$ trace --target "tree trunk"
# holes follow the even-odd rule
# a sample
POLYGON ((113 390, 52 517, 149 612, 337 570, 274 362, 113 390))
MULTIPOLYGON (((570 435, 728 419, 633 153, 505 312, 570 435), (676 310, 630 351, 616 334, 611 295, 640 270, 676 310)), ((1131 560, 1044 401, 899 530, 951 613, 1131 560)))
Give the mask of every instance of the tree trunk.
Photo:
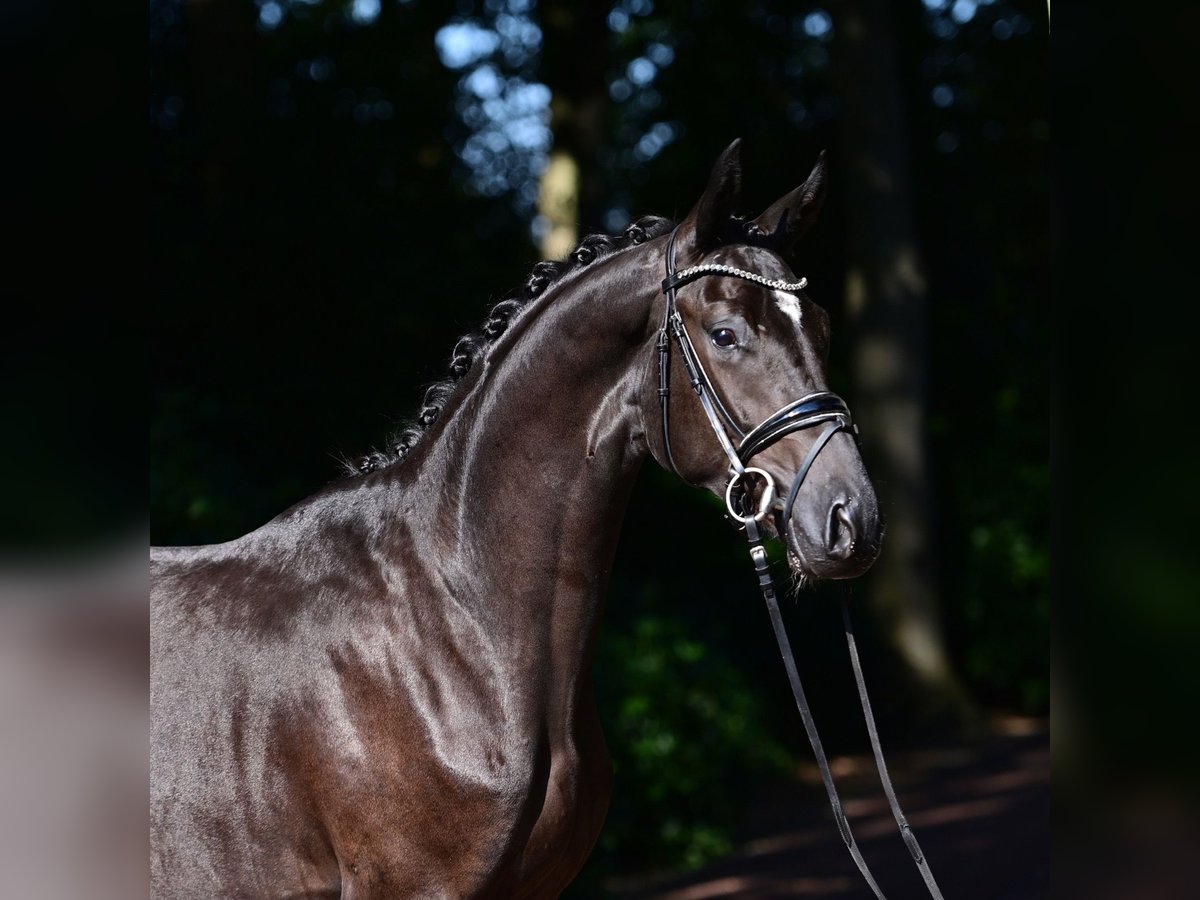
POLYGON ((856 334, 851 369, 854 397, 851 405, 863 433, 865 459, 875 482, 886 521, 883 550, 870 579, 870 603, 895 648, 916 679, 920 696, 929 703, 929 714, 948 712, 961 719, 970 710, 966 695, 948 660, 939 612, 938 560, 926 438, 928 311, 924 270, 917 243, 908 132, 891 10, 886 0, 848 0, 833 7, 837 15, 833 64, 840 105, 845 170, 838 180, 847 193, 848 258, 846 309, 856 334))
POLYGON ((558 0, 541 4, 543 43, 542 77, 551 90, 553 148, 549 165, 541 180, 538 208, 549 224, 540 247, 547 258, 562 258, 577 244, 581 228, 598 227, 605 189, 598 157, 603 141, 608 98, 605 77, 609 35, 606 18, 611 4, 590 1, 577 3, 558 0))

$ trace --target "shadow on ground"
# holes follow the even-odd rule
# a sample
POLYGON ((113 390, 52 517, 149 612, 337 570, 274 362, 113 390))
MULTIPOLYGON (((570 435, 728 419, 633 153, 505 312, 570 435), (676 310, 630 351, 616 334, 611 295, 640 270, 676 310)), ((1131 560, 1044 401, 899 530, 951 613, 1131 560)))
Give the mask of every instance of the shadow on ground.
MULTIPOLYGON (((1034 719, 1007 719, 996 722, 985 737, 973 742, 887 755, 901 803, 946 897, 979 900, 1040 900, 1049 896, 1050 814, 1050 751, 1048 723, 1034 719)), ((872 898, 839 837, 823 793, 815 765, 794 782, 777 786, 754 806, 740 849, 732 856, 685 875, 652 876, 608 882, 608 895, 629 900, 706 900, 713 898, 770 898, 793 897, 872 898)), ((869 755, 835 758, 831 763, 855 837, 883 892, 892 900, 928 896, 895 825, 869 755)))

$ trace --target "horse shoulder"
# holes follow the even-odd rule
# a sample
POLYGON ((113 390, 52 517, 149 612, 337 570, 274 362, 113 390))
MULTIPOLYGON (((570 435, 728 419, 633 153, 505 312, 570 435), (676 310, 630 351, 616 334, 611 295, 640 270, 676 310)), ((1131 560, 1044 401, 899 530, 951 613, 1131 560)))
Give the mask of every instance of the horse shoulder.
POLYGON ((430 565, 411 565, 384 573, 368 552, 301 553, 284 541, 259 539, 206 548, 186 548, 154 554, 152 694, 156 825, 160 845, 192 841, 207 865, 230 873, 262 871, 264 863, 216 848, 201 834, 232 827, 229 846, 253 845, 257 824, 282 823, 280 846, 307 846, 307 864, 314 880, 338 878, 351 896, 436 895, 449 884, 456 895, 476 894, 511 866, 540 811, 549 762, 544 733, 524 707, 521 686, 511 683, 510 668, 468 597, 456 597, 430 565))
POLYGON ((317 738, 326 751, 315 759, 327 826, 345 866, 356 867, 351 874, 365 896, 417 893, 454 883, 456 895, 473 894, 511 856, 523 830, 530 826, 530 795, 536 791, 538 769, 547 765, 544 740, 521 708, 519 691, 506 680, 504 662, 490 641, 485 624, 441 593, 422 590, 421 578, 405 578, 405 589, 383 618, 332 648, 321 680, 317 738))

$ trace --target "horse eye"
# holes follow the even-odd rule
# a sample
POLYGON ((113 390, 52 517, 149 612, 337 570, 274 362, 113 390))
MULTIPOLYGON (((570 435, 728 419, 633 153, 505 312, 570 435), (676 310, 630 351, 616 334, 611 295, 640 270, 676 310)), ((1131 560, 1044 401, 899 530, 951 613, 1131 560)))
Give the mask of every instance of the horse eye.
POLYGON ((728 348, 737 345, 737 337, 734 331, 728 328, 719 328, 714 330, 709 334, 714 345, 721 348, 728 348))

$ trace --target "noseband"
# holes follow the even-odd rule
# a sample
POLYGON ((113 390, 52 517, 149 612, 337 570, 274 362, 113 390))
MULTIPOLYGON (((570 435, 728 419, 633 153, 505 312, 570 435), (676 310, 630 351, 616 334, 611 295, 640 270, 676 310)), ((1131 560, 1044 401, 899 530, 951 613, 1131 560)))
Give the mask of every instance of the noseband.
MULTIPOLYGON (((661 288, 666 297, 664 319, 657 343, 663 447, 669 467, 682 478, 671 451, 669 424, 670 384, 670 338, 675 337, 688 377, 730 466, 725 498, 728 515, 746 531, 751 556, 802 721, 815 756, 841 837, 853 860, 878 900, 886 900, 859 850, 843 808, 797 670, 779 608, 767 556, 758 523, 774 510, 781 516, 776 529, 784 541, 797 494, 818 455, 836 433, 847 430, 858 442, 858 430, 843 399, 828 391, 811 393, 782 407, 745 433, 723 404, 703 366, 677 307, 676 294, 679 287, 705 276, 736 277, 770 289, 794 293, 806 287, 807 278, 791 283, 722 264, 702 263, 677 272, 675 264, 676 229, 669 238, 666 255, 666 275, 661 288), (777 497, 773 478, 765 471, 747 464, 753 457, 791 433, 824 425, 805 457, 783 502, 777 497), (766 480, 755 511, 748 508, 747 477, 750 473, 766 480)), ((871 709, 847 606, 843 597, 843 622, 852 665, 876 764, 894 819, 933 900, 944 900, 912 829, 901 809, 886 766, 871 709)))

